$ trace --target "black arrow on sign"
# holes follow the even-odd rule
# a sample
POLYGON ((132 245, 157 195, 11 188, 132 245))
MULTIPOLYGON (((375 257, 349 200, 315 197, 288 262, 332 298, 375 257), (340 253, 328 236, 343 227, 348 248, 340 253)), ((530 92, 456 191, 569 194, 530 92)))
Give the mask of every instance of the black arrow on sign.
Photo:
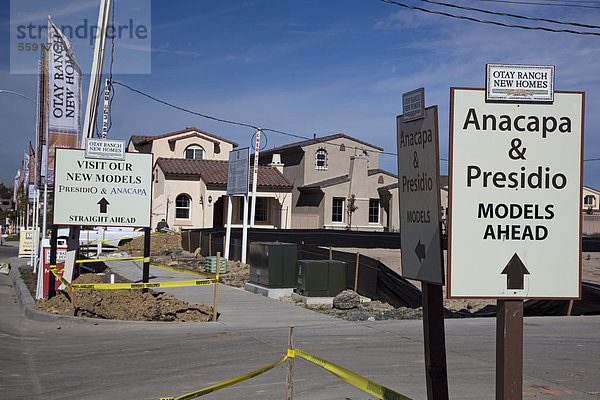
POLYGON ((426 249, 425 245, 420 242, 420 239, 415 249, 415 252, 421 263, 422 261, 422 260, 426 258, 426 249))
POLYGON ((524 274, 530 274, 529 272, 516 252, 501 273, 507 275, 507 289, 524 289, 524 274))
POLYGON ((111 204, 103 197, 97 204, 101 205, 100 206, 100 213, 107 213, 107 205, 111 204))

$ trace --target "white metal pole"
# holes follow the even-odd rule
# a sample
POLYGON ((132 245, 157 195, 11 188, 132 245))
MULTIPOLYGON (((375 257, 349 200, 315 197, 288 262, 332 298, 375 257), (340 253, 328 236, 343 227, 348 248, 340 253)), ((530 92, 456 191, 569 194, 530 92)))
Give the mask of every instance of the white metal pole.
POLYGON ((254 162, 253 175, 252 192, 251 217, 251 221, 250 226, 253 227, 255 226, 255 219, 256 197, 257 186, 258 174, 258 166, 260 147, 260 138, 261 130, 258 128, 256 133, 255 148, 254 162))
POLYGON ((97 95, 99 92, 104 58, 104 54, 107 36, 107 30, 109 18, 109 13, 112 4, 112 0, 101 0, 98 19, 96 36, 93 60, 90 80, 83 128, 82 133, 81 144, 84 145, 85 139, 93 137, 94 124, 97 114, 97 95))
MULTIPOLYGON (((228 195, 228 202, 227 217, 226 238, 225 255, 225 259, 229 260, 231 231, 232 215, 233 202, 232 200, 233 196, 232 195, 228 195)), ((216 267, 219 268, 219 266, 216 267)))
POLYGON ((247 192, 244 196, 244 202, 243 221, 242 244, 242 251, 241 262, 245 264, 246 264, 247 237, 248 223, 248 196, 247 192))
POLYGON ((107 138, 108 128, 109 100, 110 98, 111 83, 110 79, 105 79, 104 102, 103 115, 102 134, 102 138, 105 139, 107 138))

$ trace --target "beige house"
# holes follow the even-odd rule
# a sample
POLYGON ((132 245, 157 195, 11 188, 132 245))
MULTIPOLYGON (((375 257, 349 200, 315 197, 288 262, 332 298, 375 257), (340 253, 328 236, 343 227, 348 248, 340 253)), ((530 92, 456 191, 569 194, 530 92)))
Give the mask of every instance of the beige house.
POLYGON ((292 217, 291 228, 308 229, 322 228, 329 229, 345 229, 381 231, 391 228, 389 198, 381 195, 378 189, 397 182, 397 176, 378 168, 378 157, 384 149, 343 134, 337 134, 290 144, 261 152, 259 160, 261 164, 269 162, 282 166, 284 175, 294 186, 292 194, 292 217))
MULTIPOLYGON (((229 152, 239 145, 236 143, 195 128, 187 128, 183 130, 155 136, 132 135, 128 144, 128 152, 145 152, 154 154, 152 209, 152 228, 164 218, 171 229, 178 230, 185 229, 218 227, 225 226, 227 213, 228 199, 226 192, 229 152)), ((258 172, 255 226, 267 228, 291 228, 291 209, 292 185, 282 174, 280 166, 263 166, 258 172)), ((233 198, 232 219, 232 227, 243 226, 243 196, 237 196, 233 198)))

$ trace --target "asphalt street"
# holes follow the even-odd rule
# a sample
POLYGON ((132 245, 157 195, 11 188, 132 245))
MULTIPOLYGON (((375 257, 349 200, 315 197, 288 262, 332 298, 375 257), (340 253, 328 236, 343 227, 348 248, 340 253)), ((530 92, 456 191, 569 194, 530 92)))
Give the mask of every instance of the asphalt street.
MULTIPOLYGON (((353 371, 415 400, 426 400, 422 335, 423 328, 421 320, 360 322, 348 322, 223 285, 219 287, 220 321, 208 323, 163 323, 104 321, 58 318, 32 311, 31 305, 19 306, 19 298, 27 303, 26 295, 21 294, 15 268, 29 260, 17 258, 15 243, 0 245, 0 261, 9 262, 13 269, 11 276, 0 274, 0 393, 2 398, 19 399, 156 399, 166 396, 179 396, 235 377, 265 366, 281 358, 286 352, 289 326, 296 326, 296 347, 353 371)), ((534 317, 524 319, 524 357, 523 398, 566 399, 600 399, 600 316, 583 317, 534 317)), ((495 398, 495 319, 445 320, 450 399, 483 400, 495 398)), ((294 378, 294 399, 323 399, 358 400, 375 398, 305 360, 296 359, 294 378)), ((284 364, 260 376, 202 397, 208 399, 285 399, 286 368, 284 364)), ((212 304, 213 287, 171 288, 178 297, 190 302, 212 304)), ((134 262, 112 262, 110 266, 120 274, 133 280, 141 278, 140 265, 134 262)), ((186 276, 152 268, 151 281, 182 280, 186 276)))

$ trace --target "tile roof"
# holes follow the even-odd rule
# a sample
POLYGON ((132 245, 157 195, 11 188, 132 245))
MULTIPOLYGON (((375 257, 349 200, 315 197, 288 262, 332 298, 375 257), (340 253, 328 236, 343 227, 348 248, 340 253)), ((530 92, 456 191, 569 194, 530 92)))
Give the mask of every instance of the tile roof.
MULTIPOLYGON (((227 185, 228 161, 222 160, 197 160, 174 158, 160 158, 155 162, 163 171, 165 175, 194 176, 198 177, 208 185, 227 185)), ((258 171, 258 178, 257 187, 272 188, 274 187, 286 189, 291 189, 293 186, 276 167, 261 166, 258 171)), ((251 167, 250 176, 250 184, 252 184, 253 178, 253 167, 251 167)))
POLYGON ((342 133, 338 134, 331 135, 329 136, 319 137, 298 142, 288 144, 278 147, 262 151, 261 150, 261 154, 268 154, 284 152, 292 150, 309 145, 328 142, 335 139, 341 138, 345 138, 356 142, 373 148, 380 151, 384 149, 374 145, 346 135, 342 133))
POLYGON ((298 188, 298 190, 303 191, 313 190, 331 186, 351 181, 349 175, 344 175, 342 176, 336 177, 321 181, 310 184, 304 185, 298 188))
POLYGON ((154 141, 152 140, 160 139, 184 133, 191 132, 197 132, 215 139, 229 143, 233 145, 233 147, 238 147, 238 144, 232 141, 223 138, 213 134, 203 131, 195 127, 189 127, 182 130, 159 135, 152 136, 146 135, 132 135, 130 139, 132 143, 136 146, 145 144, 154 141))
POLYGON ((392 173, 379 168, 380 169, 372 169, 368 170, 368 176, 371 176, 380 173, 388 175, 394 178, 398 178, 398 176, 392 173))

